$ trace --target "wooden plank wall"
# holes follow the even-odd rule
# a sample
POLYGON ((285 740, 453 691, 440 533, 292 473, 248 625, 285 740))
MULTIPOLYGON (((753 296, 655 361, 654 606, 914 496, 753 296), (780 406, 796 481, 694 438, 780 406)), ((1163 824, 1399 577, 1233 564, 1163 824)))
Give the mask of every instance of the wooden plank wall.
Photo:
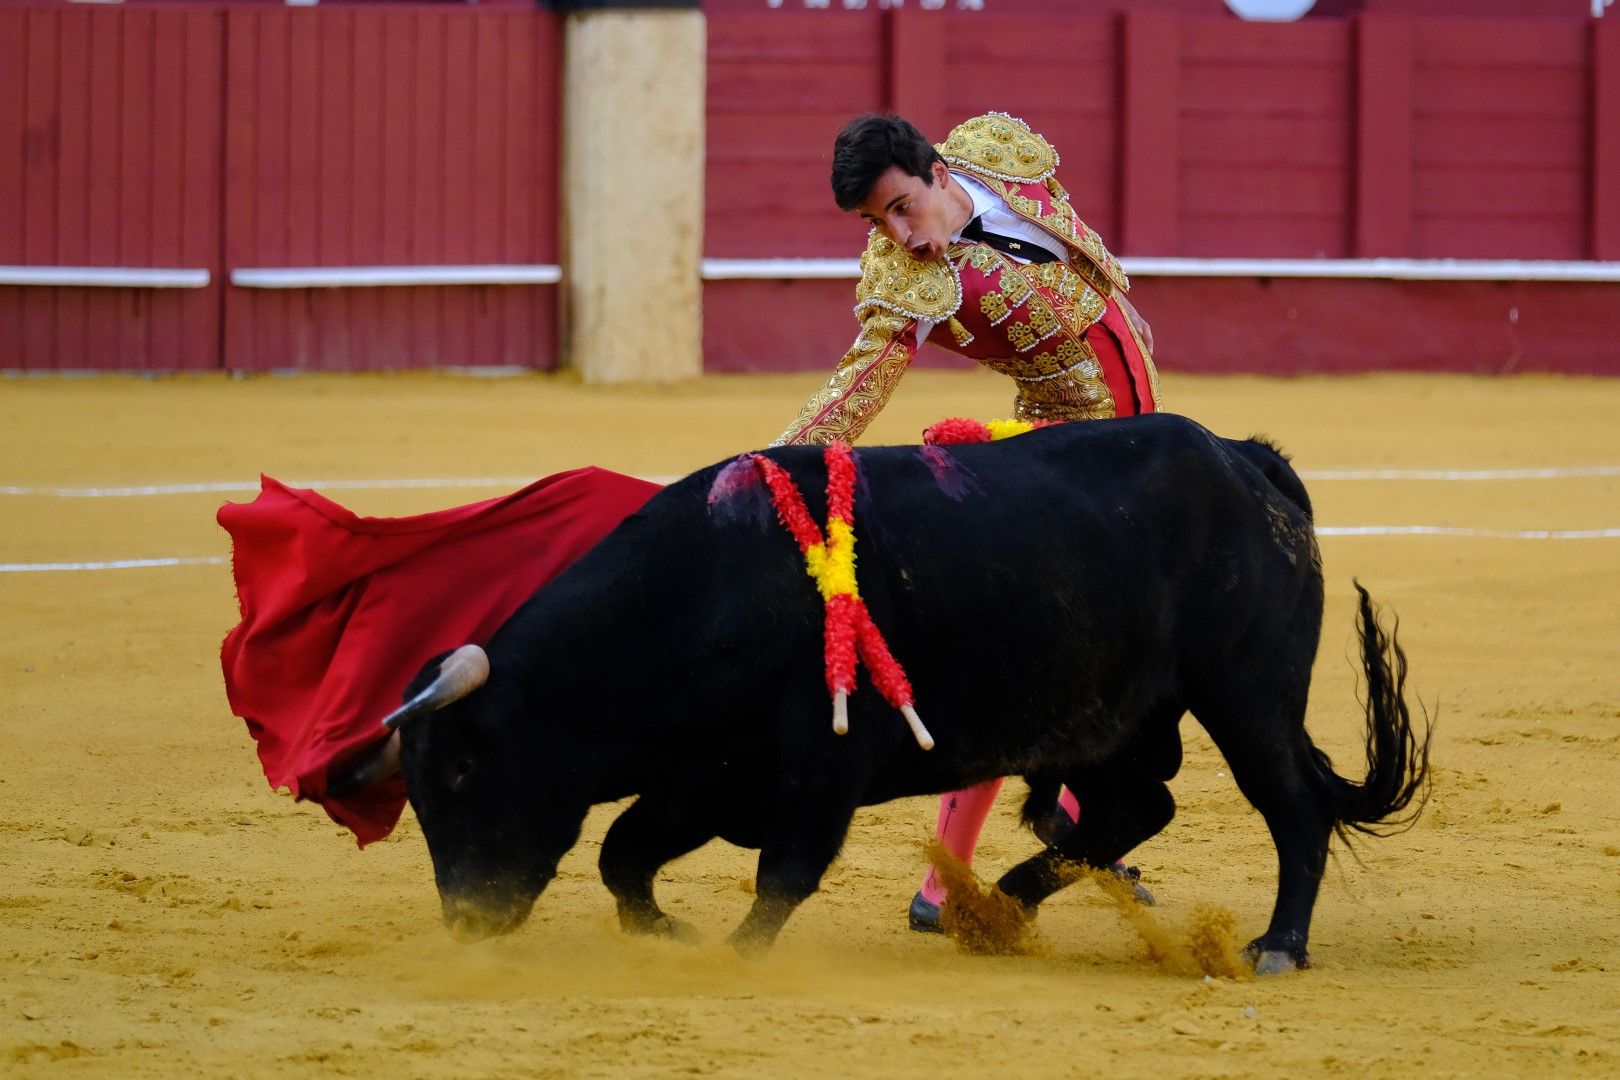
POLYGON ((1048 17, 966 11, 711 12, 709 252, 714 257, 851 255, 850 230, 834 226, 825 176, 831 137, 846 117, 868 109, 895 108, 939 139, 956 120, 996 107, 1025 118, 1064 152, 1061 176, 1082 215, 1124 254, 1202 257, 1352 257, 1375 254, 1420 257, 1578 259, 1592 257, 1592 134, 1598 109, 1618 109, 1592 93, 1594 61, 1608 21, 1415 19, 1379 15, 1272 25, 1153 12, 1120 16, 1048 17))
MULTIPOLYGON (((940 137, 954 120, 994 107, 1023 116, 1064 152, 1061 174, 1080 213, 1123 255, 1620 259, 1620 19, 1413 17, 1413 4, 1366 3, 1354 17, 1269 26, 1194 14, 1192 0, 1139 5, 1118 16, 1104 2, 987 4, 991 10, 840 10, 714 0, 709 6, 707 253, 711 257, 855 256, 865 230, 832 207, 826 179, 831 139, 845 118, 864 109, 897 108, 940 137)), ((85 5, 0 1, 0 264, 204 267, 215 276, 209 290, 0 288, 0 369, 362 368, 457 364, 556 365, 557 291, 549 286, 267 291, 224 286, 233 267, 558 262, 558 16, 523 5, 342 4, 290 10, 279 4, 85 5)), ((842 352, 852 331, 849 282, 710 284, 705 347, 715 370, 825 365, 842 352)))
POLYGON ((0 264, 208 268, 216 281, 208 290, 0 287, 0 369, 61 370, 173 370, 219 366, 219 203, 220 59, 224 16, 210 10, 118 9, 33 5, 0 7, 0 264))
POLYGON ((768 12, 709 18, 705 251, 710 257, 746 257, 763 255, 841 256, 857 245, 866 231, 845 219, 831 202, 828 183, 831 141, 849 116, 882 104, 885 61, 882 19, 867 17, 827 18, 820 12, 768 12))
POLYGON ((1413 24, 1415 69, 1412 74, 1412 250, 1416 257, 1575 259, 1588 257, 1589 81, 1589 27, 1577 22, 1496 22, 1426 19, 1413 24))
POLYGON ((1186 24, 1181 35, 1179 58, 1179 232, 1174 250, 1130 252, 1143 255, 1349 258, 1352 210, 1350 25, 1336 20, 1295 24, 1220 22, 1186 24))
MULTIPOLYGON (((238 8, 228 12, 225 256, 230 267, 269 267, 557 263, 559 67, 557 21, 530 11, 408 7, 388 12, 375 5, 349 8, 238 8)), ((225 366, 237 369, 336 369, 474 365, 556 366, 557 295, 552 286, 419 286, 393 288, 274 290, 231 288, 226 301, 225 366)))

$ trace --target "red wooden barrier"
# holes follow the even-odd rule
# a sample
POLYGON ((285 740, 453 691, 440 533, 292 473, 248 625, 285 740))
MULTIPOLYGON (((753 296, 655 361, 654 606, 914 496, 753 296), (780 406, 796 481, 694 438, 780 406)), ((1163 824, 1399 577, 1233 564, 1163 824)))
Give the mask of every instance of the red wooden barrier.
POLYGON ((1418 257, 1576 259, 1587 257, 1588 27, 1577 22, 1505 22, 1421 20, 1414 25, 1416 67, 1413 84, 1413 254, 1418 257))
POLYGON ((774 12, 709 19, 705 251, 712 257, 781 256, 840 256, 858 248, 864 231, 844 218, 831 202, 828 184, 831 141, 849 116, 882 105, 884 66, 882 20, 872 17, 824 18, 822 13, 774 12))
POLYGON ((848 254, 847 231, 832 225, 824 174, 831 135, 848 115, 892 106, 938 137, 958 118, 1001 107, 1030 121, 1066 153, 1062 176, 1083 216, 1127 255, 1346 257, 1375 254, 1426 257, 1580 259, 1594 248, 1591 159, 1608 169, 1611 135, 1602 88, 1616 81, 1607 20, 1413 19, 1377 15, 1276 25, 1152 12, 1115 17, 1029 16, 946 10, 711 12, 709 254, 719 257, 848 254))
MULTIPOLYGON (((1187 257, 1553 259, 1620 259, 1620 25, 1560 7, 1558 19, 1413 19, 1397 3, 1366 3, 1364 16, 1276 25, 1187 16, 1166 5, 1112 17, 1010 3, 981 11, 795 11, 791 2, 769 17, 737 0, 708 6, 721 74, 711 69, 709 119, 722 125, 735 168, 710 167, 710 257, 856 256, 862 230, 833 212, 825 178, 828 144, 842 119, 864 109, 895 107, 941 138, 951 122, 992 107, 1012 111, 1052 138, 1065 157, 1060 172, 1078 210, 1122 255, 1187 257), (814 123, 782 124, 783 113, 814 101, 814 123), (757 139, 770 150, 743 168, 739 149, 757 139), (750 199, 769 201, 769 213, 729 214, 750 199), (791 50, 793 78, 773 51, 791 50), (803 78, 818 67, 829 75, 819 86, 803 78)), ((1620 325, 1614 285, 1142 279, 1138 281, 1167 364, 1209 370, 1335 370, 1403 363, 1425 368, 1620 371, 1612 344, 1620 325), (1239 310, 1280 320, 1263 335, 1239 310)), ((825 368, 849 346, 852 280, 788 282, 716 281, 707 285, 706 355, 713 370, 825 368)), ((1467 4, 1438 0, 1426 12, 1458 13, 1467 4)), ((1528 6, 1504 4, 1502 15, 1528 15, 1528 6)), ((924 362, 955 362, 927 349, 924 362)))
POLYGON ((1254 257, 1344 257, 1350 254, 1352 84, 1348 24, 1330 20, 1296 24, 1253 24, 1224 20, 1183 22, 1180 59, 1179 250, 1165 253, 1204 258, 1241 254, 1254 257))
MULTIPOLYGON (((707 254, 711 257, 855 256, 865 230, 832 207, 827 182, 829 141, 847 117, 869 108, 896 107, 939 136, 956 119, 995 107, 1023 116, 1065 152, 1061 175, 1082 215, 1123 255, 1620 259, 1620 19, 1585 20, 1568 0, 1491 0, 1500 20, 1432 17, 1471 10, 1466 0, 1340 0, 1348 18, 1263 26, 1219 16, 1220 0, 1154 0, 1123 7, 1114 0, 986 0, 984 8, 807 10, 800 0, 709 0, 707 254)), ((197 3, 98 7, 0 0, 0 264, 196 267, 214 275, 207 290, 0 287, 0 368, 333 368, 556 363, 557 290, 546 286, 251 290, 224 284, 238 268, 557 262, 558 17, 514 0, 496 5, 197 3)), ((1480 322, 1425 327, 1463 362, 1498 367, 1491 341, 1510 340, 1514 366, 1614 367, 1614 287, 1144 281, 1140 283, 1171 366, 1338 365, 1343 356, 1402 349, 1392 324, 1369 327, 1363 303, 1413 313, 1413 298, 1433 298, 1436 317, 1480 322), (1234 339, 1211 330, 1228 302, 1256 317, 1286 293, 1279 310, 1309 344, 1277 354, 1282 337, 1234 339), (1551 330, 1550 312, 1576 325, 1551 330)), ((715 370, 826 366, 849 343, 850 280, 713 283, 707 288, 706 351, 715 370)))
POLYGON ((1593 206, 1590 235, 1590 257, 1602 260, 1620 260, 1620 19, 1606 19, 1592 27, 1592 78, 1592 169, 1590 191, 1593 206))
MULTIPOLYGON (((556 263, 557 259, 559 46, 556 17, 541 12, 410 6, 390 11, 374 6, 324 9, 240 8, 228 12, 225 254, 231 268, 556 263)), ((530 285, 228 290, 224 363, 231 368, 349 369, 458 365, 556 366, 557 289, 530 285)))
POLYGON ((180 267, 210 270, 214 282, 208 289, 0 288, 0 368, 166 370, 219 366, 219 205, 220 55, 224 18, 211 10, 97 10, 65 5, 0 5, 0 264, 38 266, 180 267))

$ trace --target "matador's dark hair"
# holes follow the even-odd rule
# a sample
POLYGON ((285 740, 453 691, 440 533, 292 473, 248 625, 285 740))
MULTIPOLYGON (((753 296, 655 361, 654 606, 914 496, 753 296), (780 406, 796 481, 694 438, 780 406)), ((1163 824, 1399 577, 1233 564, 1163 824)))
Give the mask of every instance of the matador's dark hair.
POLYGON ((932 185, 931 168, 934 162, 943 160, 934 147, 913 124, 898 116, 890 114, 868 113, 853 119, 839 132, 834 145, 831 183, 836 203, 844 211, 852 210, 866 200, 880 175, 892 165, 932 185))

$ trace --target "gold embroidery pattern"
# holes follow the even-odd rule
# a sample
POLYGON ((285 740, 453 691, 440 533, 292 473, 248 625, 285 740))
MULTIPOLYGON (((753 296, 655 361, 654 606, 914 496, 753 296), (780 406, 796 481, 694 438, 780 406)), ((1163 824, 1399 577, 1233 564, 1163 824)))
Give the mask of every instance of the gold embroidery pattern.
POLYGON ((980 310, 989 319, 992 326, 998 325, 1009 316, 1011 310, 1004 295, 999 291, 992 290, 980 297, 980 310))
POLYGON ((1054 200, 1050 210, 1041 220, 1049 229, 1063 237, 1072 245, 1077 240, 1075 223, 1077 219, 1072 209, 1065 201, 1054 200))
MULTIPOLYGON (((1011 263, 1003 269, 1000 280, 1003 293, 1010 294, 1016 288, 1033 292, 1037 284, 1042 291, 1038 296, 1038 304, 1031 307, 1033 322, 1037 317, 1034 313, 1037 306, 1052 305, 1058 323, 1077 333, 1082 333, 1103 314, 1106 304, 1101 294, 1089 284, 1084 275, 1059 262, 1018 266, 1011 263), (1014 279, 1022 281, 1020 286, 1013 286, 1014 279)), ((1053 325, 1042 318, 1041 326, 1046 327, 1053 325)), ((1042 330, 1042 336, 1051 336, 1042 330)))
POLYGON ((1102 368, 1083 333, 1105 313, 1106 301, 1100 293, 1089 287, 1082 276, 1060 263, 1020 265, 1008 262, 999 278, 1004 293, 1015 279, 1023 279, 1032 292, 1026 309, 1028 321, 1013 321, 1005 331, 1009 342, 1020 355, 980 361, 987 366, 1020 382, 1020 399, 1028 403, 1030 418, 1082 419, 1114 414, 1115 404, 1102 377, 1102 368), (1034 351, 1041 342, 1054 339, 1053 346, 1034 351))
POLYGON ((1107 249, 1100 238, 1093 230, 1076 219, 1079 227, 1078 240, 1080 248, 1091 262, 1122 292, 1128 292, 1130 287, 1129 280, 1117 260, 1107 249))
POLYGON ((1100 369, 1094 360, 1087 361, 1085 350, 1075 340, 1064 340, 1052 351, 1043 350, 1035 355, 1026 368, 1029 374, 1013 376, 1021 382, 1036 382, 1052 378, 1079 364, 1088 363, 1100 373, 1100 369))
POLYGON ((1014 182, 1038 182, 1047 180, 1060 162, 1057 152, 1042 136, 1033 132, 1025 122, 1004 113, 992 112, 963 122, 950 132, 945 141, 935 147, 948 163, 983 172, 999 179, 1014 182))
POLYGON ((1045 216, 1021 210, 1021 205, 1033 202, 1013 192, 1006 183, 995 177, 979 176, 990 188, 1021 216, 1043 228, 1084 257, 1080 262, 1090 262, 1090 267, 1078 267, 1096 289, 1107 292, 1101 285, 1105 282, 1124 293, 1129 291, 1129 281, 1115 257, 1109 252, 1099 236, 1075 214, 1066 201, 1055 201, 1045 216))
POLYGON ((1023 216, 1028 217, 1040 218, 1042 214, 1041 204, 1035 200, 1019 195, 1013 194, 1008 196, 1007 201, 1010 207, 1023 216))
POLYGON ((994 249, 988 245, 976 243, 967 248, 967 261, 973 268, 982 272, 988 272, 1001 266, 1001 261, 994 249))
POLYGON ((1081 339, 1067 339, 1051 353, 1043 351, 1035 357, 1036 364, 1053 369, 1043 374, 1020 378, 1014 405, 1014 416, 1019 419, 1078 420, 1108 418, 1117 415, 1115 400, 1102 378, 1101 367, 1089 345, 1081 339))
POLYGON ((854 442, 886 403, 913 356, 914 349, 904 338, 914 324, 908 319, 880 313, 868 316, 861 332, 828 383, 808 400, 795 418, 774 444, 825 444, 841 439, 854 442))
POLYGON ((958 347, 967 347, 974 339, 974 335, 953 315, 948 321, 948 327, 958 347))
POLYGON ((1012 323, 1007 327, 1006 335, 1011 344, 1020 352, 1025 352, 1037 345, 1037 335, 1029 323, 1018 321, 1012 323))
POLYGON ((900 316, 939 323, 954 314, 961 303, 961 283, 955 266, 947 259, 937 259, 924 263, 916 260, 907 252, 874 230, 861 260, 862 277, 857 287, 856 315, 863 315, 873 309, 880 309, 900 316))
POLYGON ((1058 332, 1061 327, 1057 314, 1048 306, 1037 301, 1030 304, 1030 325, 1039 340, 1044 340, 1058 332))
POLYGON ((1045 182, 1048 191, 1054 201, 1066 201, 1068 197, 1067 191, 1055 177, 1048 177, 1045 182))
MULTIPOLYGON (((1020 270, 1014 269, 1009 274, 1007 267, 1017 265, 1007 262, 1003 266, 999 281, 1002 291, 1010 305, 1014 307, 1021 306, 1033 291, 1033 288, 1020 270)), ((1043 265, 1062 265, 1058 263, 1042 264, 1043 265)))

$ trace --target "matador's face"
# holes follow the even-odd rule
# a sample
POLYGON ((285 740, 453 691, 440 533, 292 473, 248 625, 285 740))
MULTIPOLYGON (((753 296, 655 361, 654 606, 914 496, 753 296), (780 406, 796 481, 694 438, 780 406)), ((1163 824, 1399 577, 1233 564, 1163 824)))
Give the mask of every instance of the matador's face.
POLYGON ((861 217, 921 262, 942 257, 951 239, 971 218, 972 201, 952 179, 944 163, 935 162, 931 168, 930 182, 907 173, 898 166, 890 166, 878 179, 867 198, 856 209, 861 217))

